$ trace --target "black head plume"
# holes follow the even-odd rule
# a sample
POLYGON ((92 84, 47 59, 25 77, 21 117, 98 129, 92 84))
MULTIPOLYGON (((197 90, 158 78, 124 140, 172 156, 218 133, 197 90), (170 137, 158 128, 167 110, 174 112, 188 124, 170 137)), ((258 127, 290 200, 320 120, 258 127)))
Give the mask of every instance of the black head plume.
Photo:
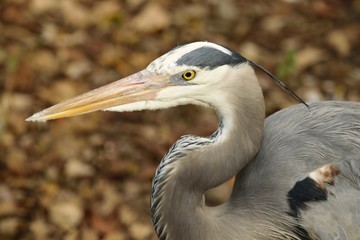
POLYGON ((296 100, 304 104, 310 111, 310 106, 294 92, 283 82, 275 76, 269 71, 260 65, 254 62, 250 61, 249 62, 250 64, 255 67, 259 69, 265 73, 272 79, 274 80, 276 84, 280 86, 284 91, 296 100))

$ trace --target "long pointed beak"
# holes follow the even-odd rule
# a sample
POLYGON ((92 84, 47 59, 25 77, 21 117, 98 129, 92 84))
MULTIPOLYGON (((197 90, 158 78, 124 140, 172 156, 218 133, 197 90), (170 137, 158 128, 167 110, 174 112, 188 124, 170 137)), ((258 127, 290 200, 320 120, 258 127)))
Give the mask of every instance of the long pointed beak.
POLYGON ((60 103, 37 113, 26 119, 26 121, 44 121, 74 116, 101 110, 103 110, 120 105, 142 101, 151 100, 155 98, 158 91, 170 85, 168 77, 158 75, 147 70, 143 70, 139 72, 104 86, 83 94, 60 103))

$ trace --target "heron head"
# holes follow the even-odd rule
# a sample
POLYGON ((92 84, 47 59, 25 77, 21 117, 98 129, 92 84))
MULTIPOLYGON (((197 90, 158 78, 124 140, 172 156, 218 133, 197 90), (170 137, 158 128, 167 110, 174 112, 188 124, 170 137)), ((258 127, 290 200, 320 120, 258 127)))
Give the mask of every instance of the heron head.
POLYGON ((83 94, 60 103, 35 114, 27 119, 29 121, 44 121, 78 115, 100 110, 116 111, 120 112, 125 111, 132 111, 150 109, 160 109, 187 104, 212 105, 213 94, 223 87, 221 86, 232 87, 228 84, 223 84, 226 79, 232 74, 232 70, 240 68, 241 65, 248 66, 246 59, 237 53, 225 47, 209 42, 195 42, 185 45, 179 46, 150 63, 147 68, 127 77, 121 79, 104 86, 83 94))

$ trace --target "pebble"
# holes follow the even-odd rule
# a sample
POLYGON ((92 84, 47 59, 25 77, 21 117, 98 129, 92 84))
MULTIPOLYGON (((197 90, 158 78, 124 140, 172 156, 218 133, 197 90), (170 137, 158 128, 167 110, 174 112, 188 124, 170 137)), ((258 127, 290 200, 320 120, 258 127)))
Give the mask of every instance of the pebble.
POLYGON ((91 69, 91 64, 89 61, 85 60, 78 60, 70 63, 68 65, 65 70, 65 72, 67 75, 69 77, 73 79, 79 78, 86 74, 90 72, 92 68, 91 69))
POLYGON ((93 21, 94 21, 93 16, 84 6, 77 1, 69 0, 64 0, 60 1, 60 7, 59 9, 63 16, 63 19, 69 24, 75 27, 81 28, 89 26, 93 21))
POLYGON ((325 53, 322 49, 313 47, 307 47, 297 52, 296 57, 295 66, 296 68, 299 72, 306 68, 315 64, 323 60, 326 58, 325 53))
POLYGON ((121 222, 127 226, 129 226, 136 221, 137 217, 136 213, 130 208, 126 206, 124 206, 120 209, 119 214, 119 215, 121 222))
POLYGON ((142 240, 147 238, 152 234, 153 230, 151 226, 149 225, 144 224, 140 223, 133 223, 135 224, 131 225, 129 231, 132 238, 136 240, 142 240))
POLYGON ((340 30, 334 30, 328 34, 327 39, 326 39, 329 45, 334 48, 335 51, 340 55, 344 57, 349 55, 351 50, 351 45, 347 36, 345 32, 340 30))
POLYGON ((94 174, 94 170, 92 166, 79 160, 73 159, 67 162, 65 166, 65 172, 66 176, 70 178, 85 177, 93 176, 94 174))
POLYGON ((30 230, 34 237, 34 239, 39 240, 47 240, 48 238, 49 231, 49 227, 47 223, 42 219, 36 219, 36 220, 30 223, 30 230))
POLYGON ((83 212, 79 205, 73 202, 59 202, 50 206, 49 212, 51 221, 59 227, 64 230, 69 230, 76 227, 81 221, 83 218, 83 212))
POLYGON ((140 32, 145 33, 151 33, 167 28, 171 23, 171 18, 169 14, 161 5, 154 3, 149 3, 131 22, 131 26, 132 24, 133 28, 140 32))

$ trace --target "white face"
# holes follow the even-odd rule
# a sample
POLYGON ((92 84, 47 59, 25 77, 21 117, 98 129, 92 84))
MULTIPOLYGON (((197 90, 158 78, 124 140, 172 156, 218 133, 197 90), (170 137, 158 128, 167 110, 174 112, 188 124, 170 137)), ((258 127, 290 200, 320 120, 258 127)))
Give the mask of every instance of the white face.
POLYGON ((227 75, 235 69, 241 62, 245 62, 246 59, 226 48, 216 44, 208 42, 197 42, 178 47, 172 50, 150 63, 146 70, 161 75, 168 76, 175 86, 160 90, 155 100, 168 103, 159 103, 158 106, 163 105, 165 107, 186 104, 210 105, 207 95, 211 95, 211 92, 224 85, 221 81, 225 81, 228 77, 227 75), (195 77, 191 79, 184 79, 183 75, 189 71, 195 72, 195 77))

